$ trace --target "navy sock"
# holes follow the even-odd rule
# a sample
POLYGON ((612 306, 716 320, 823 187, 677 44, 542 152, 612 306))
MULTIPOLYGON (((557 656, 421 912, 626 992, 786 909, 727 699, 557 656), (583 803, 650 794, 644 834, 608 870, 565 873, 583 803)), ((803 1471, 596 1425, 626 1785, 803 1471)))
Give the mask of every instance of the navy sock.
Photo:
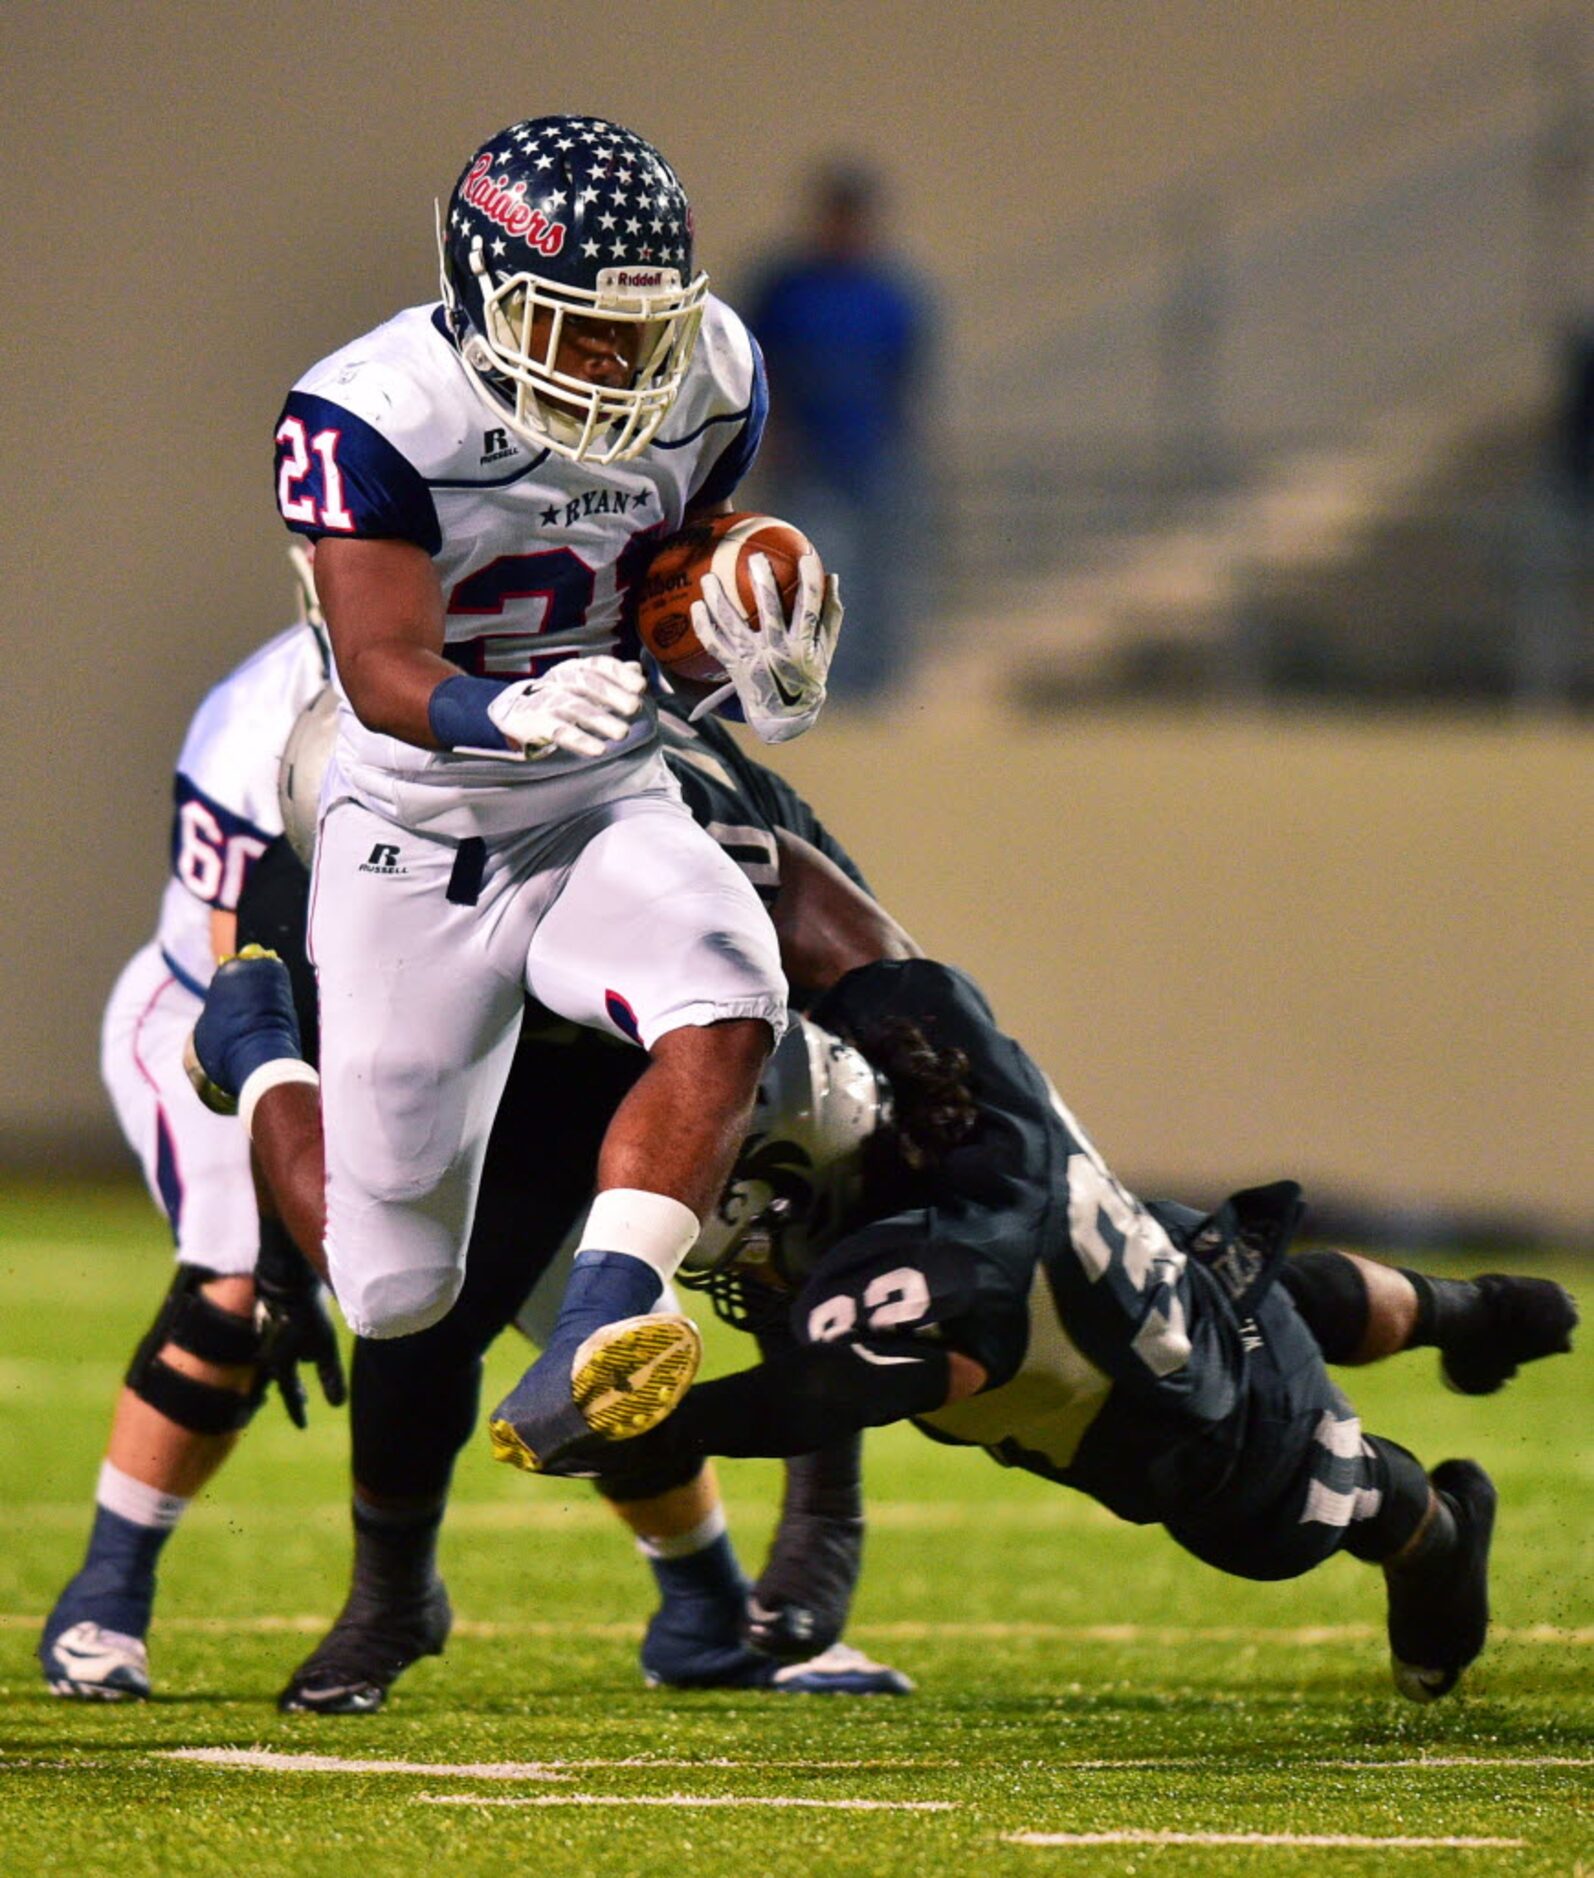
POLYGON ((664 1601, 710 1599, 732 1601, 739 1608, 746 1586, 729 1534, 722 1531, 707 1547, 683 1557, 661 1558, 649 1555, 649 1563, 664 1601))
POLYGON ((149 1627, 155 1591, 157 1562, 173 1528, 143 1526, 98 1504, 84 1564, 59 1598, 50 1630, 54 1635, 78 1622, 90 1620, 107 1629, 142 1638, 149 1627))
POLYGON ((562 1344, 572 1340, 578 1342, 602 1326, 623 1317, 646 1314, 656 1308, 664 1284, 657 1271, 641 1259, 629 1254, 588 1250, 577 1254, 559 1313, 553 1339, 562 1344))
POLYGON ((437 1580, 436 1560, 439 1534, 446 1503, 388 1508, 375 1505, 355 1490, 352 1509, 355 1538, 354 1584, 386 1597, 423 1596, 437 1580))

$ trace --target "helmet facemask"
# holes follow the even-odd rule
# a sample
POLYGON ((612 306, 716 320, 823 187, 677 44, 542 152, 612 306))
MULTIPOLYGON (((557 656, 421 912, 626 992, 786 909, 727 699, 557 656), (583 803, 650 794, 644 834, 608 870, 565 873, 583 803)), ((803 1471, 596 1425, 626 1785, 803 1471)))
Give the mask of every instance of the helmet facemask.
POLYGON ((863 1192, 866 1148, 878 1132, 891 1127, 892 1101, 889 1086, 857 1048, 799 1016, 781 1042, 760 1085, 751 1129, 726 1187, 677 1277, 688 1286, 713 1289, 711 1281, 728 1273, 777 1293, 796 1290, 834 1240, 848 1230, 863 1192))
POLYGON ((702 322, 708 279, 702 272, 683 285, 678 269, 648 265, 600 269, 595 289, 552 283, 524 271, 495 280, 478 237, 468 253, 474 291, 482 306, 479 319, 469 315, 453 285, 444 243, 443 295, 461 333, 461 357, 505 408, 510 425, 527 443, 570 460, 604 465, 633 459, 650 443, 681 390, 702 322), (598 385, 557 368, 557 359, 568 320, 586 319, 639 328, 640 343, 628 386, 598 385))

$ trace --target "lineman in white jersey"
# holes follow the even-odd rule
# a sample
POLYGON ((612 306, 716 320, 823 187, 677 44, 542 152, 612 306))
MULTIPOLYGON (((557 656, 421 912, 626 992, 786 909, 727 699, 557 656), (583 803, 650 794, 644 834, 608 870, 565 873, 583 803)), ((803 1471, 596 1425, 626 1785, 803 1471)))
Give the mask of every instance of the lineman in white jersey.
MULTIPOLYGON (((153 1325, 136 1350, 119 1396, 84 1565, 62 1592, 46 1623, 38 1651, 48 1682, 60 1694, 118 1698, 148 1694, 147 1636, 160 1551, 189 1501, 220 1467, 264 1394, 271 1363, 254 1321, 256 1264, 261 1238, 246 1135, 233 1123, 195 1102, 181 1059, 218 956, 232 951, 235 907, 251 864, 281 828, 277 789, 279 758, 295 718, 327 681, 326 648, 309 623, 293 626, 256 652, 205 697, 187 730, 175 772, 171 864, 155 935, 127 964, 110 995, 102 1026, 102 1072, 124 1134, 141 1161, 150 1192, 170 1220, 179 1267, 153 1325)), ((341 1399, 335 1340, 312 1289, 300 1296, 300 1352, 320 1361, 331 1393, 341 1399)), ((292 1363, 275 1372, 296 1419, 303 1419, 292 1363)))
MULTIPOLYGON (((439 1320, 458 1294, 485 1146, 529 992, 560 1015, 639 1044, 651 1061, 604 1139, 596 1200, 554 1336, 493 1420, 496 1451, 534 1468, 590 1441, 633 1435, 667 1415, 695 1373, 699 1344, 689 1319, 654 1308, 725 1180, 786 1005, 774 933, 746 878, 690 819, 658 751, 655 717, 626 620, 626 594, 660 540, 692 515, 723 508, 758 447, 766 405, 762 366, 747 330, 692 271, 691 211, 674 173, 640 137, 596 118, 548 117, 512 125, 471 157, 440 224, 444 301, 404 312, 309 371, 291 393, 276 429, 278 506, 290 528, 318 542, 317 574, 343 699, 338 747, 323 796, 310 934, 322 1001, 328 1276, 349 1323, 365 1337, 401 1336, 439 1320)), ((698 625, 725 665, 753 730, 771 742, 801 732, 818 716, 841 605, 811 556, 789 618, 766 578, 756 628, 722 604, 698 625)), ((246 1115, 282 1067, 241 1092, 246 1115)))

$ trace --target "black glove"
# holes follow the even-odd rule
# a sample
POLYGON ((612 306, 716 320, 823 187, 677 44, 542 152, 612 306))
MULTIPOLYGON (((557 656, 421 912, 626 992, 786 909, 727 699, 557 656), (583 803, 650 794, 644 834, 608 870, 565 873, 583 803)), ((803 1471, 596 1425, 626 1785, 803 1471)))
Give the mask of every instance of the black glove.
POLYGON ((265 1386, 275 1381, 290 1419, 301 1429, 307 1427, 307 1395, 298 1371, 300 1363, 314 1364, 326 1402, 335 1409, 345 1402, 347 1393, 343 1365, 335 1326, 326 1308, 319 1280, 279 1222, 262 1219, 260 1252, 255 1273, 256 1298, 255 1323, 261 1338, 260 1373, 265 1386))

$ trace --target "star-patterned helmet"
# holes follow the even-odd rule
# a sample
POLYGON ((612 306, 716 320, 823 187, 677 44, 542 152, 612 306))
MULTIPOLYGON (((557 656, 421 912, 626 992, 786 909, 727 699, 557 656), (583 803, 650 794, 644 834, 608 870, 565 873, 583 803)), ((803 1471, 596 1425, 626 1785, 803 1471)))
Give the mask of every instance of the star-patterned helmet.
POLYGON ((617 125, 592 117, 551 116, 526 120, 501 132, 473 155, 438 221, 443 297, 464 361, 505 408, 510 423, 528 442, 569 459, 606 464, 635 457, 650 441, 679 393, 701 322, 708 276, 692 272, 692 216, 686 196, 673 171, 647 142, 617 125), (627 387, 599 386, 555 368, 565 322, 582 317, 640 327, 635 370, 627 387))

